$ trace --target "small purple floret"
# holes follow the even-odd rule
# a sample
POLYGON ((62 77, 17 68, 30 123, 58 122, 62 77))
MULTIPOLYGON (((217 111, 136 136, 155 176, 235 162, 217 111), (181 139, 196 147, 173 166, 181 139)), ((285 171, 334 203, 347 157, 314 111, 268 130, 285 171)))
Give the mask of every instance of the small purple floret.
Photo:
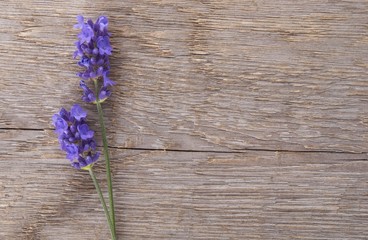
POLYGON ((89 89, 83 80, 80 81, 80 86, 83 90, 83 93, 82 100, 86 102, 95 102, 96 100, 96 98, 94 94, 90 88, 89 89))
POLYGON ((67 131, 68 126, 67 122, 61 117, 57 114, 55 114, 52 118, 53 121, 56 129, 55 131, 58 133, 61 133, 65 131, 66 129, 67 131))
POLYGON ((97 40, 97 46, 99 50, 100 55, 105 55, 103 54, 110 55, 111 55, 112 48, 110 44, 109 37, 107 36, 99 36, 97 40))
POLYGON ((78 63, 79 66, 89 68, 90 66, 90 62, 91 62, 90 58, 89 58, 85 56, 84 55, 78 63))
POLYGON ((109 75, 109 71, 105 71, 107 72, 104 72, 103 77, 104 82, 103 85, 104 87, 111 86, 115 85, 115 82, 111 80, 108 76, 109 75))
POLYGON ((87 140, 91 138, 93 138, 94 134, 95 133, 91 130, 89 128, 87 124, 82 124, 77 127, 78 131, 80 134, 81 139, 83 140, 87 140))
POLYGON ((87 24, 84 24, 82 27, 81 31, 78 35, 78 37, 80 40, 80 42, 84 42, 89 43, 94 36, 94 32, 92 28, 87 24))
POLYGON ((84 24, 84 17, 82 15, 78 15, 77 18, 78 24, 76 24, 75 23, 74 28, 78 29, 82 29, 82 28, 84 24))
POLYGON ((64 149, 61 149, 65 151, 66 151, 67 155, 67 159, 71 160, 75 160, 73 159, 78 158, 79 154, 78 153, 78 149, 77 145, 73 144, 68 144, 70 145, 65 145, 64 149))
POLYGON ((99 31, 102 32, 106 30, 107 31, 108 24, 108 20, 106 16, 100 16, 96 22, 96 24, 98 28, 99 31))
POLYGON ((111 94, 111 91, 106 88, 107 87, 102 87, 99 94, 99 99, 102 101, 106 100, 111 94))
POLYGON ((79 121, 84 118, 86 118, 87 114, 87 113, 80 105, 76 104, 72 106, 71 111, 71 116, 75 118, 75 119, 79 121))

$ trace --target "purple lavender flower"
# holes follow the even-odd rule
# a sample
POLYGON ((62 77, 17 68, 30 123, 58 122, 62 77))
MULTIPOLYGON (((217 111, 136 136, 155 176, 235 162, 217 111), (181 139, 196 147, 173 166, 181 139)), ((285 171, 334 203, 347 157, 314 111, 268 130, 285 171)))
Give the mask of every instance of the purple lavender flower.
POLYGON ((87 114, 87 112, 81 107, 79 106, 81 105, 76 104, 72 106, 71 111, 71 116, 73 116, 76 120, 80 121, 85 118, 86 118, 87 114))
POLYGON ((95 133, 91 130, 89 128, 87 124, 82 124, 77 126, 78 131, 80 134, 80 138, 83 140, 87 140, 91 138, 93 138, 94 134, 95 133))
POLYGON ((69 159, 72 166, 78 169, 80 169, 92 164, 98 160, 100 153, 96 151, 96 143, 94 139, 94 133, 89 127, 86 122, 87 113, 82 107, 76 104, 71 107, 71 112, 69 112, 63 108, 56 114, 52 117, 53 123, 55 127, 55 131, 58 135, 59 142, 61 147, 61 149, 65 151, 67 155, 67 159, 69 159))
POLYGON ((103 74, 103 78, 104 82, 103 85, 104 87, 111 86, 115 85, 115 82, 111 80, 108 76, 109 75, 109 71, 105 71, 103 74))
POLYGON ((107 36, 99 36, 97 40, 97 46, 99 50, 99 53, 102 55, 106 54, 107 55, 111 55, 112 48, 110 44, 109 37, 107 36))
POLYGON ((78 36, 80 40, 80 42, 84 42, 89 43, 92 39, 94 36, 94 32, 92 28, 87 24, 84 24, 81 30, 81 31, 78 35, 78 36))
POLYGON ((110 42, 110 34, 108 31, 108 20, 106 16, 100 16, 94 24, 90 18, 86 23, 83 16, 77 16, 78 23, 74 27, 81 30, 78 36, 79 40, 75 43, 76 47, 76 51, 74 53, 74 58, 79 58, 78 65, 84 69, 77 74, 82 80, 95 79, 103 79, 102 87, 99 88, 99 93, 94 93, 87 87, 88 82, 81 82, 80 86, 83 90, 83 94, 82 99, 87 102, 92 102, 96 103, 96 94, 101 102, 111 95, 111 92, 105 87, 112 86, 116 83, 108 77, 110 66, 109 57, 112 53, 112 48, 110 42))
POLYGON ((54 115, 52 119, 55 127, 56 129, 55 131, 59 134, 63 133, 64 131, 68 129, 68 125, 67 121, 63 119, 63 118, 59 116, 61 115, 57 116, 54 115))
POLYGON ((108 24, 108 20, 106 16, 100 16, 96 22, 96 25, 100 28, 98 29, 102 32, 106 30, 107 31, 108 24))
POLYGON ((92 90, 91 91, 82 79, 80 82, 80 86, 83 90, 83 93, 82 100, 89 103, 90 102, 95 102, 96 100, 96 98, 92 90))
POLYGON ((74 28, 81 29, 82 29, 82 28, 84 24, 84 17, 80 15, 78 15, 77 18, 78 24, 76 24, 75 23, 74 28))
POLYGON ((111 94, 111 91, 106 88, 108 87, 102 87, 99 94, 99 98, 101 102, 105 101, 111 94))
POLYGON ((90 68, 91 64, 91 59, 86 56, 82 56, 81 60, 78 62, 78 64, 79 66, 87 68, 87 69, 90 68))

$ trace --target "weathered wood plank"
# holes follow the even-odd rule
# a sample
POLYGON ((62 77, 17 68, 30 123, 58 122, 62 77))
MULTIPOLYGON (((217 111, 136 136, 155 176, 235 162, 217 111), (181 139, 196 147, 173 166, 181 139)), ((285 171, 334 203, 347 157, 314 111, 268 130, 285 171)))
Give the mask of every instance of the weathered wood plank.
MULTIPOLYGON (((159 151, 126 151, 119 149, 112 149, 112 164, 116 197, 118 232, 122 239, 339 239, 365 239, 368 234, 368 163, 366 154, 348 154, 273 152, 251 151, 242 154, 226 153, 206 153, 159 151)), ((87 173, 72 169, 59 151, 50 131, 2 131, 0 133, 0 203, 0 239, 61 239, 108 239, 108 229, 94 189, 87 173)), ((101 179, 105 176, 101 169, 102 162, 96 165, 97 174, 101 179)), ((106 183, 101 185, 106 189, 106 183)))
MULTIPOLYGON (((102 13, 110 17, 113 36, 112 78, 118 83, 106 108, 112 154, 119 236, 129 239, 365 239, 368 233, 368 163, 366 153, 350 154, 345 152, 367 152, 368 129, 367 34, 368 4, 365 0, 349 1, 172 1, 82 1, 11 1, 1 1, 0 35, 0 160, 0 239, 77 239, 107 239, 108 231, 95 191, 87 174, 73 170, 67 164, 50 129, 50 117, 57 109, 79 101, 78 79, 73 75, 78 69, 71 57, 76 32, 71 28, 77 14, 95 17, 102 13), (122 148, 176 149, 182 151, 127 151, 122 148), (288 150, 284 151, 247 151, 243 149, 288 150)), ((97 174, 104 178, 101 164, 97 164, 97 174)), ((93 106, 86 106, 93 113, 93 106)))
POLYGON ((70 105, 79 100, 80 91, 77 87, 78 79, 73 75, 78 69, 71 57, 76 32, 72 28, 77 14, 95 17, 102 13, 107 14, 111 21, 112 40, 115 50, 112 59, 112 77, 118 84, 114 89, 114 95, 109 103, 107 114, 110 121, 110 141, 113 146, 138 148, 215 150, 254 149, 347 151, 366 152, 368 136, 368 83, 367 79, 368 65, 367 31, 368 11, 368 1, 241 1, 125 1, 96 1, 92 4, 79 1, 53 1, 46 4, 42 1, 3 1, 0 5, 4 13, 1 17, 0 56, 1 87, 0 104, 0 128, 22 128, 43 129, 50 128, 50 117, 59 107, 70 105))

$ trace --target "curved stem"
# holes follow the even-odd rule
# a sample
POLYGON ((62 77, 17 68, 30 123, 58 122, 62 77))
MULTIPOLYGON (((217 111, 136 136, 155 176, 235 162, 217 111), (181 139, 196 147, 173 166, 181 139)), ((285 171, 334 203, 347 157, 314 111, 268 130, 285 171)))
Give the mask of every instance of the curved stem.
POLYGON ((105 158, 106 167, 106 171, 108 187, 109 201, 110 211, 110 215, 114 231, 115 233, 115 220, 114 203, 113 198, 112 179, 110 165, 110 159, 109 155, 108 146, 105 127, 104 120, 103 112, 101 104, 99 100, 99 92, 97 79, 94 79, 95 91, 96 101, 97 111, 98 109, 99 122, 101 130, 102 135, 103 147, 103 151, 105 158))
POLYGON ((91 167, 89 168, 88 169, 89 173, 92 179, 99 196, 101 202, 107 219, 111 234, 113 240, 116 240, 116 237, 113 224, 105 201, 99 185, 97 180, 91 167))

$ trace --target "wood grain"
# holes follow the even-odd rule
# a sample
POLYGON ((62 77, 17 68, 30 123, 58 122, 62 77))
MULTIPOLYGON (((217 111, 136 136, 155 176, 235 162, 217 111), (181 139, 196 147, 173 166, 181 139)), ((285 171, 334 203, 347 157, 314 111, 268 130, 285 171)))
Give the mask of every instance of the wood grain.
POLYGON ((111 18, 112 42, 115 50, 112 59, 112 77, 118 84, 114 89, 114 95, 107 107, 112 145, 133 148, 217 150, 259 149, 308 151, 309 150, 366 152, 368 113, 367 103, 368 89, 367 75, 368 63, 367 35, 368 7, 366 1, 309 1, 215 1, 207 2, 185 1, 148 1, 137 4, 133 1, 112 1, 103 5, 98 1, 94 4, 58 1, 48 4, 36 1, 1 3, 7 14, 1 17, 0 24, 12 27, 3 29, 0 42, 0 55, 2 78, 2 93, 0 99, 3 109, 0 124, 2 128, 23 128, 41 129, 50 128, 50 116, 59 108, 79 101, 78 78, 74 75, 78 70, 72 55, 76 32, 72 27, 79 12, 93 18, 102 12, 111 18))
MULTIPOLYGON (((118 232, 122 239, 365 239, 368 233, 367 225, 368 213, 368 162, 365 154, 269 152, 252 151, 244 153, 213 153, 158 151, 129 151, 118 149, 112 149, 112 161, 117 210, 118 232)), ((57 148, 56 140, 50 142, 51 131, 0 131, 0 138, 2 158, 1 166, 7 170, 0 172, 1 203, 0 208, 2 229, 0 239, 60 239, 60 234, 65 239, 107 239, 108 231, 103 212, 99 205, 98 198, 87 173, 82 171, 77 171, 68 166, 63 154, 57 148), (33 146, 26 150, 20 146, 33 146)), ((96 165, 98 178, 106 177, 102 170, 103 161, 96 165)), ((102 185, 106 190, 105 180, 102 185)))
MULTIPOLYGON (((111 78, 118 83, 105 107, 109 141, 112 150, 119 237, 126 239, 368 239, 368 166, 367 153, 368 131, 368 30, 368 2, 363 0, 350 1, 290 0, 263 1, 259 0, 207 1, 158 0, 148 1, 76 1, 10 0, 1 2, 0 36, 0 239, 93 239, 107 239, 108 231, 95 191, 87 174, 70 169, 59 149, 50 122, 51 116, 62 106, 69 107, 76 102, 81 103, 76 62, 72 57, 77 32, 72 28, 78 13, 94 19, 102 13, 109 17, 113 48, 111 78)), ((90 114, 90 122, 97 131, 95 108, 85 104, 90 114)), ((97 167, 98 178, 105 178, 101 162, 97 167)))

